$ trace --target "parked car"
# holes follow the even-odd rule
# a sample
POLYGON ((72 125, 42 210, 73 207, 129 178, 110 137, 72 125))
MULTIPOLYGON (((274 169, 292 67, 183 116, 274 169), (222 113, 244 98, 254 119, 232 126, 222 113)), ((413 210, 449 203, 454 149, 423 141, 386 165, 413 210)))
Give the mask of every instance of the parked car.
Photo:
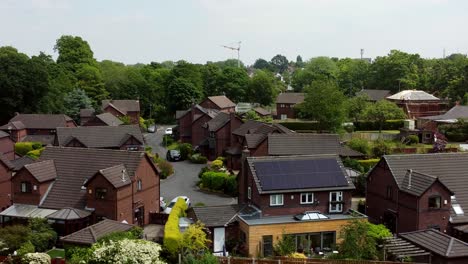
POLYGON ((173 134, 173 130, 172 127, 167 128, 165 130, 165 134, 168 135, 172 135, 173 134))
POLYGON ((172 150, 168 150, 166 155, 166 159, 169 161, 180 161, 182 159, 181 154, 179 150, 175 150, 176 149, 172 150))
POLYGON ((186 203, 188 208, 189 207, 191 206, 190 199, 186 196, 179 196, 175 198, 174 198, 164 210, 164 213, 169 214, 170 214, 171 211, 178 199, 179 198, 183 198, 186 203))
POLYGON ((150 133, 154 133, 158 130, 157 129, 155 125, 152 125, 148 127, 147 132, 150 133))
POLYGON ((166 208, 166 202, 165 202, 163 197, 160 197, 160 212, 165 210, 166 208))

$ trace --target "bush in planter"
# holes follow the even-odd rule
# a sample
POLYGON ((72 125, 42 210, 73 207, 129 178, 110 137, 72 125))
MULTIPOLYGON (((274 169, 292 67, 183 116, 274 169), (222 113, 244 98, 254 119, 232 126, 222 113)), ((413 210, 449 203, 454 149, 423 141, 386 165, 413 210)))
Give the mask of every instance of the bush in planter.
POLYGON ((180 150, 181 157, 184 161, 185 160, 191 156, 189 155, 192 155, 193 148, 191 144, 187 143, 183 143, 178 146, 179 152, 180 150))
POLYGON ((200 171, 198 175, 198 178, 201 178, 204 173, 212 170, 208 167, 203 167, 200 171))
POLYGON ((190 161, 193 163, 198 164, 206 164, 208 160, 205 156, 203 156, 200 154, 194 154, 190 157, 190 161))
POLYGON ((211 165, 211 168, 216 171, 219 171, 223 166, 223 161, 216 159, 218 160, 214 160, 211 165))

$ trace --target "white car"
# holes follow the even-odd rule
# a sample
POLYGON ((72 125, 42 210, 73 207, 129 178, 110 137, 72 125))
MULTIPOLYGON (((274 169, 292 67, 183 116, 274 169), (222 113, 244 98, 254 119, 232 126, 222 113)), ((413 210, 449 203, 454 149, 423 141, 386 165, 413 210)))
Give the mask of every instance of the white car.
POLYGON ((166 202, 165 202, 163 197, 160 197, 160 207, 162 212, 166 207, 166 202))
POLYGON ((170 214, 171 211, 178 199, 179 198, 183 198, 186 203, 188 208, 189 207, 191 206, 190 199, 186 196, 179 196, 175 198, 167 205, 163 212, 167 214, 170 214))
POLYGON ((172 135, 173 133, 173 129, 170 127, 165 129, 165 134, 168 135, 172 135))

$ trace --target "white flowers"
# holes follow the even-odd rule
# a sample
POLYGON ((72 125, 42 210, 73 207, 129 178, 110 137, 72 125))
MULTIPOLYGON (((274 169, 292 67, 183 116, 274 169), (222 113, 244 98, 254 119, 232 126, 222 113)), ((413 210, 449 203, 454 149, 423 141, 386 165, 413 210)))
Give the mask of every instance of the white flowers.
POLYGON ((50 264, 51 262, 51 257, 46 253, 28 253, 23 256, 22 261, 23 263, 36 264, 50 264))
POLYGON ((89 260, 90 263, 101 263, 130 264, 154 264, 166 264, 158 258, 161 250, 161 246, 153 242, 142 240, 123 239, 118 241, 109 241, 108 243, 96 244, 93 248, 93 252, 89 260))

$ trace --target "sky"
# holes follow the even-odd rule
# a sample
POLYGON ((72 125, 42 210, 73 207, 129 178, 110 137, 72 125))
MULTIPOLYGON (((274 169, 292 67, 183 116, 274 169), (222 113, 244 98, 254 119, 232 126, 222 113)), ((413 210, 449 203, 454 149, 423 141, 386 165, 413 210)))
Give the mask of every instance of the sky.
POLYGON ((254 63, 257 58, 269 60, 278 53, 284 55, 290 60, 295 60, 298 54, 305 60, 319 56, 358 58, 363 48, 365 57, 373 58, 386 55, 393 49, 419 54, 425 58, 443 57, 444 48, 446 53, 468 53, 468 0, 359 0, 193 0, 0 0, 0 46, 12 46, 31 56, 43 51, 56 57, 53 48, 56 40, 63 35, 80 36, 89 43, 97 60, 112 60, 128 64, 182 60, 198 63, 209 61, 219 61, 237 57, 236 51, 225 48, 221 45, 234 46, 241 40, 240 58, 247 65, 254 63))

